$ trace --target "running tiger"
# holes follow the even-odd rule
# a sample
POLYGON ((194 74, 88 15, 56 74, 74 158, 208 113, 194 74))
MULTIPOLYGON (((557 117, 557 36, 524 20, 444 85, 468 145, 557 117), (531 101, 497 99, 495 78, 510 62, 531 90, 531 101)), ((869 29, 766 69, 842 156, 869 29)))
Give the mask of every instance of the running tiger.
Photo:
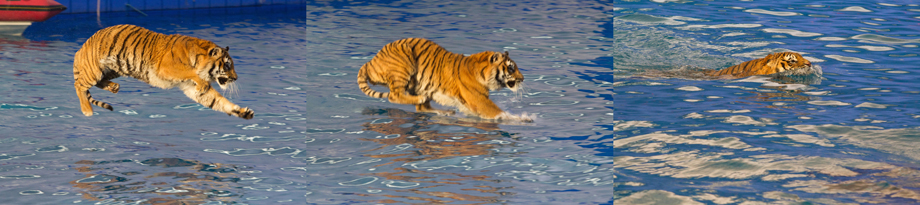
POLYGON ((769 54, 764 58, 752 60, 736 65, 720 70, 711 70, 705 71, 705 74, 711 76, 729 76, 732 78, 741 78, 756 75, 768 75, 772 74, 795 75, 801 75, 813 72, 812 64, 800 54, 793 52, 780 52, 769 54))
POLYGON ((109 110, 114 110, 109 104, 93 99, 88 90, 93 86, 115 93, 119 91, 119 85, 109 80, 122 76, 130 76, 156 87, 167 89, 178 86, 189 98, 211 109, 246 119, 251 119, 255 114, 250 108, 242 108, 226 99, 210 86, 210 81, 216 81, 221 88, 234 90, 237 77, 232 59, 228 52, 230 47, 222 48, 210 41, 176 34, 168 35, 158 33, 133 25, 117 25, 102 29, 89 38, 76 53, 74 59, 74 86, 80 102, 81 111, 87 116, 93 116, 93 110, 90 103, 109 110))
POLYGON ((454 111, 433 109, 429 103, 433 100, 442 105, 456 107, 463 113, 486 119, 509 120, 532 122, 531 118, 524 116, 516 116, 502 110, 489 99, 489 91, 496 90, 506 87, 517 93, 522 86, 523 76, 520 72, 516 63, 510 59, 507 51, 503 53, 486 51, 466 56, 448 51, 430 40, 418 38, 408 38, 392 42, 384 46, 375 57, 361 67, 357 76, 357 82, 361 91, 369 96, 377 98, 387 98, 389 102, 401 104, 415 104, 417 112, 428 112, 440 115, 453 115, 454 111), (372 90, 367 84, 387 85, 390 93, 383 93, 372 90))

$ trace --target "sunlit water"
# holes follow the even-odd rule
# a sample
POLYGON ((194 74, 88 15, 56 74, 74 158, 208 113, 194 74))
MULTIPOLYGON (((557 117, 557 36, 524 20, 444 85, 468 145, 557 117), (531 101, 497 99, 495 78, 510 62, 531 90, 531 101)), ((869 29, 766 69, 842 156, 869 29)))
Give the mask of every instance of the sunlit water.
POLYGON ((614 182, 615 204, 920 204, 920 169, 918 107, 920 88, 915 82, 918 77, 917 36, 916 22, 920 15, 920 6, 906 1, 884 2, 861 1, 839 2, 789 1, 615 1, 613 10, 615 90, 614 182), (818 82, 779 81, 758 77, 735 80, 695 80, 678 77, 667 78, 642 76, 647 71, 670 70, 684 66, 718 69, 780 51, 796 51, 823 68, 823 78, 818 82))
POLYGON ((561 3, 540 2, 447 3, 436 1, 407 3, 314 4, 291 7, 260 7, 255 14, 232 9, 150 12, 151 18, 132 13, 103 13, 101 25, 136 24, 158 32, 184 34, 214 41, 221 46, 229 46, 239 75, 239 92, 229 100, 257 112, 251 121, 202 108, 175 89, 158 89, 126 76, 112 81, 122 84, 118 95, 96 88, 90 90, 95 98, 112 104, 114 112, 95 107, 96 115, 85 118, 80 112, 73 86, 72 58, 81 43, 101 27, 95 15, 76 15, 35 25, 20 38, 7 38, 0 44, 1 88, 0 114, 0 198, 11 204, 231 203, 256 204, 473 203, 586 204, 612 203, 613 161, 611 43, 611 3, 583 2, 561 3), (533 124, 515 125, 489 123, 460 115, 448 117, 414 113, 414 106, 393 104, 363 95, 354 81, 358 68, 387 43, 405 37, 428 37, 453 52, 468 54, 486 50, 509 51, 525 75, 526 92, 519 99, 508 89, 491 93, 491 99, 508 112, 536 116, 533 124))

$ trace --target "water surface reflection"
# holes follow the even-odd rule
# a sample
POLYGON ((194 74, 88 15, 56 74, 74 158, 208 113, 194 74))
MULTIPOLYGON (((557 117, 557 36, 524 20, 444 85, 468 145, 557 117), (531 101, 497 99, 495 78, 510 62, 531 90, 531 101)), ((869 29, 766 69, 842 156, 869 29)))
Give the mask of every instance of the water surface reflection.
MULTIPOLYGON (((384 146, 366 151, 377 153, 365 155, 371 157, 391 160, 380 165, 399 164, 440 159, 448 159, 469 156, 483 156, 487 157, 497 155, 493 150, 503 147, 514 147, 515 143, 502 140, 514 135, 500 130, 497 123, 461 121, 455 118, 414 113, 392 108, 365 108, 361 113, 365 115, 377 115, 385 116, 363 124, 365 130, 385 134, 374 138, 361 139, 378 143, 384 146), (501 143, 491 143, 497 141, 501 143)), ((418 200, 430 203, 453 203, 462 202, 479 204, 500 202, 499 196, 511 194, 500 190, 513 187, 501 187, 501 180, 488 175, 473 175, 450 172, 435 172, 417 168, 397 167, 390 171, 382 171, 366 174, 392 181, 386 185, 392 187, 411 185, 409 189, 393 189, 389 190, 403 195, 387 194, 362 194, 368 196, 376 196, 390 199, 374 200, 379 203, 399 203, 418 200), (466 187, 452 191, 443 190, 440 188, 447 185, 466 187), (428 186, 414 187, 422 183, 433 184, 428 186)), ((517 153, 502 153, 509 156, 517 153)))

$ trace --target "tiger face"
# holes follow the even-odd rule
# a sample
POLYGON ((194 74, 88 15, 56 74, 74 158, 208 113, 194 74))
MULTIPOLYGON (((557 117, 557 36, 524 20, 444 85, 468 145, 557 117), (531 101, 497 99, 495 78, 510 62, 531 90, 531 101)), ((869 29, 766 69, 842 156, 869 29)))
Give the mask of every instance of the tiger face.
POLYGON ((235 73, 234 64, 232 58, 229 54, 229 47, 223 48, 217 47, 215 46, 208 51, 208 56, 210 64, 208 64, 205 68, 212 81, 217 81, 218 85, 223 89, 227 89, 229 84, 230 85, 237 80, 237 74, 235 73))
MULTIPOLYGON (((785 52, 783 53, 779 53, 775 55, 782 55, 778 56, 779 61, 775 62, 775 69, 776 69, 775 73, 783 73, 788 71, 792 72, 799 71, 805 71, 811 68, 812 64, 800 54, 793 52, 785 52)), ((770 59, 769 55, 766 59, 770 59)))
POLYGON ((510 89, 515 92, 522 87, 521 83, 523 82, 524 78, 519 69, 516 63, 509 57, 509 54, 506 50, 504 54, 500 53, 496 53, 492 55, 491 59, 491 63, 492 67, 496 70, 495 77, 493 85, 490 85, 490 90, 496 90, 501 88, 506 87, 510 89))

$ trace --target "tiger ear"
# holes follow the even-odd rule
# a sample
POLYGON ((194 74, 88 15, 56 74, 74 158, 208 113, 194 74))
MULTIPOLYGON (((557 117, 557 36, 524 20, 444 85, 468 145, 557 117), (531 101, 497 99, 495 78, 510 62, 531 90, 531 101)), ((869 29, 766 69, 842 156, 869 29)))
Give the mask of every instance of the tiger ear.
POLYGON ((228 45, 225 49, 225 51, 229 51, 229 47, 228 45))
POLYGON ((495 52, 497 53, 493 53, 493 54, 490 59, 490 62, 493 63, 498 63, 502 58, 501 59, 502 55, 503 54, 495 52))
POLYGON ((211 48, 208 52, 211 57, 215 57, 219 55, 221 51, 222 50, 218 47, 214 47, 212 48, 211 48))

